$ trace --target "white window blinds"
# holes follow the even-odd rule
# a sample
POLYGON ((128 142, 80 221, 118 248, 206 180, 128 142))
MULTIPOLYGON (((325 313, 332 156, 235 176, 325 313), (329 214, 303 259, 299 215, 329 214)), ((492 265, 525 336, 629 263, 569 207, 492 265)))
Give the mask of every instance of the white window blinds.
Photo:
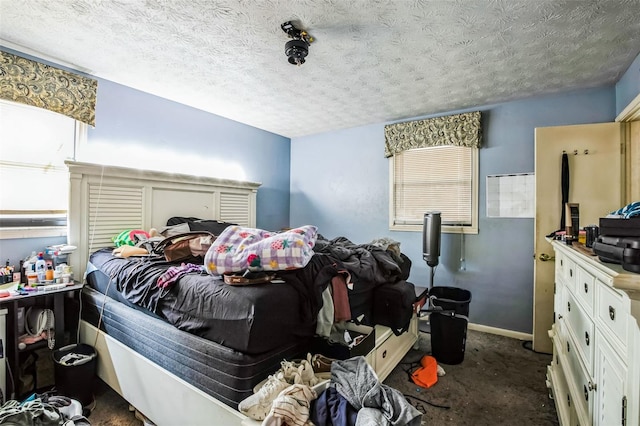
POLYGON ((474 185, 473 179, 474 153, 478 149, 461 146, 438 146, 407 150, 394 155, 392 193, 393 200, 392 215, 392 225, 421 225, 426 211, 441 211, 443 225, 456 226, 472 226, 474 217, 473 211, 474 185))
POLYGON ((0 168, 0 180, 3 184, 0 194, 0 228, 29 227, 63 227, 56 235, 66 235, 66 217, 69 187, 68 172, 63 160, 73 157, 76 131, 76 121, 66 116, 35 107, 4 101, 0 101, 0 121, 2 129, 0 168))

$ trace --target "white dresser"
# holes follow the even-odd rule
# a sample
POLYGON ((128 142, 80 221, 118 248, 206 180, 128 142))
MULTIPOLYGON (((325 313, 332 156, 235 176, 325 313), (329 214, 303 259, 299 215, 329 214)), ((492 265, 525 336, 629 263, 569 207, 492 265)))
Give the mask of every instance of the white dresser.
POLYGON ((640 316, 640 275, 625 271, 618 265, 600 262, 597 257, 587 255, 575 248, 558 241, 552 241, 555 253, 554 322, 549 334, 553 342, 553 359, 547 370, 547 385, 554 400, 561 426, 567 425, 640 426, 640 329, 638 323, 640 316))

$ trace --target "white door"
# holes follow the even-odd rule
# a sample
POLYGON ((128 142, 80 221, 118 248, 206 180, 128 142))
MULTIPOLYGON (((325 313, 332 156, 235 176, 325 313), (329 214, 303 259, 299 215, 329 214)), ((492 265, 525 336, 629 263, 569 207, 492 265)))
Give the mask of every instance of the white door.
POLYGON ((563 151, 568 154, 570 184, 568 202, 579 204, 580 227, 599 223, 599 218, 614 210, 622 207, 623 193, 623 136, 621 123, 602 123, 596 124, 535 128, 535 149, 536 209, 534 233, 534 287, 533 350, 541 352, 552 353, 552 343, 547 333, 553 323, 554 273, 553 250, 544 237, 560 227, 562 197, 561 186, 561 168, 563 151))

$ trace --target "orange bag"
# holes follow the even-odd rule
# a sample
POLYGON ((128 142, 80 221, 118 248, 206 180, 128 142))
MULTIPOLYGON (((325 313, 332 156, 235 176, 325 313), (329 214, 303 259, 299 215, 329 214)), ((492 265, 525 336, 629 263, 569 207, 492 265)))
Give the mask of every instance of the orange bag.
POLYGON ((437 361, 433 356, 429 356, 425 355, 420 360, 421 367, 412 373, 411 378, 414 383, 422 387, 427 388, 431 387, 438 381, 437 370, 437 361))

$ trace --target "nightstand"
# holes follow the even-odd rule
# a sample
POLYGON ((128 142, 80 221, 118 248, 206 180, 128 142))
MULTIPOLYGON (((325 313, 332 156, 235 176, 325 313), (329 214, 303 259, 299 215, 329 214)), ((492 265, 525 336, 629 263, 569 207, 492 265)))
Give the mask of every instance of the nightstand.
MULTIPOLYGON (((18 339, 23 332, 18 329, 18 313, 20 308, 34 305, 45 306, 54 312, 55 349, 65 345, 64 337, 65 331, 65 297, 69 295, 74 298, 78 296, 83 284, 73 283, 61 288, 47 289, 47 286, 42 286, 42 289, 34 290, 22 295, 15 294, 0 299, 0 326, 5 322, 6 330, 0 330, 0 337, 5 336, 2 342, 3 356, 6 366, 7 375, 5 380, 0 383, 0 389, 2 389, 4 401, 17 397, 16 392, 16 384, 20 354, 29 351, 33 351, 44 347, 48 344, 46 340, 29 345, 22 351, 18 347, 18 339), (7 312, 2 315, 3 310, 7 312)), ((0 375, 0 380, 4 376, 0 375)))

